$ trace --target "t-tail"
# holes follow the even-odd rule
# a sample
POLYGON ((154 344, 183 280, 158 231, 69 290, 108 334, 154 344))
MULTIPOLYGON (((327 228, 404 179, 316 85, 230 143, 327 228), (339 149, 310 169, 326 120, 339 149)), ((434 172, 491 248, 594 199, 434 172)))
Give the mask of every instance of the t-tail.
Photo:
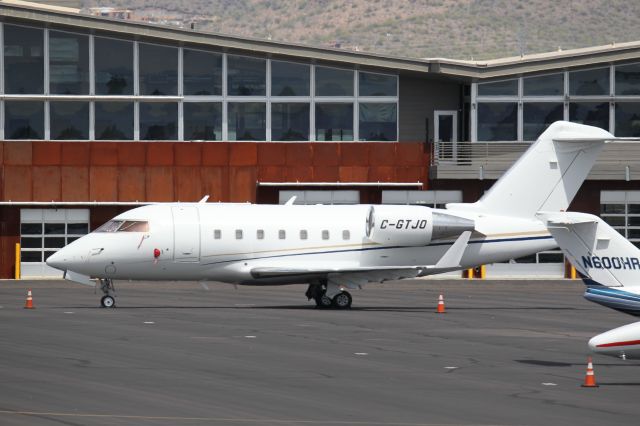
POLYGON ((590 214, 570 212, 541 212, 537 215, 545 222, 548 229, 567 258, 582 276, 587 288, 585 298, 608 307, 640 317, 640 250, 600 218, 590 214))
POLYGON ((552 124, 538 139, 492 187, 479 201, 471 204, 448 204, 448 208, 454 210, 467 210, 489 214, 527 218, 534 218, 537 211, 557 211, 566 210, 589 173, 606 141, 615 139, 610 133, 600 128, 562 121, 558 121, 552 124))

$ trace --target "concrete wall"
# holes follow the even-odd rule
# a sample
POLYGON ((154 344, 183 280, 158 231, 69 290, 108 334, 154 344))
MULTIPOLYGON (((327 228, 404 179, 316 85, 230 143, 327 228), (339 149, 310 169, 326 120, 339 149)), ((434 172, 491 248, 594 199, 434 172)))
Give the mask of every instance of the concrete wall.
MULTIPOLYGON (((400 129, 399 142, 425 142, 425 119, 428 118, 429 128, 429 140, 433 139, 434 122, 433 124, 434 110, 461 110, 460 97, 461 84, 453 82, 429 80, 423 78, 406 76, 401 75, 399 83, 399 123, 400 129)), ((461 121, 461 111, 459 111, 457 120, 461 121)))

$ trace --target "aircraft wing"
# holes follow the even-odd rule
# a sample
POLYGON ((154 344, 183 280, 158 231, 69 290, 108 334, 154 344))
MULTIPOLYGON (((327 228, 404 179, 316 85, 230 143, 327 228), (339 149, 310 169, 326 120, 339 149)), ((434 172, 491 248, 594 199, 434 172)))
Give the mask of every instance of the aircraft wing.
POLYGON ((391 266, 376 266, 345 268, 287 268, 259 267, 251 269, 251 273, 254 278, 298 277, 303 278, 326 278, 330 281, 352 288, 358 287, 369 282, 381 282, 430 275, 457 270, 461 268, 460 263, 472 231, 464 231, 435 265, 391 266))

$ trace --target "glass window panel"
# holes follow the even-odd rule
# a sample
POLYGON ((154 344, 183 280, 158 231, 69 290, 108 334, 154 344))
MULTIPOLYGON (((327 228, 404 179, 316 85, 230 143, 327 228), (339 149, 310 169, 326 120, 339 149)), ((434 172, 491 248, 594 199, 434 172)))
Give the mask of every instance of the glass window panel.
POLYGON ((43 139, 44 135, 44 103, 36 101, 5 101, 5 139, 43 139))
POLYGON ((539 253, 538 255, 538 259, 539 263, 561 263, 564 261, 564 257, 562 253, 539 253))
POLYGON ((359 139, 363 141, 395 141, 397 138, 397 103, 359 103, 359 139))
POLYGON ((37 235, 42 234, 42 224, 40 223, 21 223, 21 235, 37 235))
POLYGON ((624 214, 625 212, 625 204, 602 204, 601 207, 601 213, 616 214, 624 214))
POLYGON ((21 262, 42 262, 42 252, 40 251, 21 251, 21 262))
POLYGON ((265 103, 228 103, 228 136, 229 140, 235 140, 239 141, 246 140, 266 140, 266 107, 265 103))
POLYGON ((609 87, 610 73, 609 68, 599 68, 601 69, 596 69, 580 71, 573 71, 569 73, 569 94, 572 95, 586 96, 593 95, 609 95, 610 90, 609 87))
POLYGON ((195 103, 187 102, 183 104, 184 128, 184 140, 221 140, 222 136, 222 103, 195 103))
POLYGON ((44 94, 44 30, 4 24, 4 64, 5 70, 4 74, 5 94, 44 94))
POLYGON ((615 134, 619 137, 640 137, 640 103, 617 102, 615 106, 615 134))
POLYGON ((67 226, 67 234, 70 234, 83 235, 88 233, 88 224, 86 223, 68 223, 67 226))
POLYGON ((44 240, 44 247, 47 248, 60 248, 64 247, 65 243, 65 237, 45 237, 44 240))
POLYGON ((58 235, 64 235, 65 233, 65 224, 63 223, 45 223, 44 226, 44 234, 47 235, 55 234, 58 235))
POLYGON ((86 35, 54 31, 49 32, 50 93, 55 94, 89 94, 89 37, 86 35))
POLYGON ((570 103, 569 116, 570 121, 573 122, 599 127, 608 131, 609 125, 609 102, 597 103, 586 102, 584 103, 570 103))
POLYGON ((48 258, 49 257, 55 253, 57 252, 55 251, 45 251, 44 254, 44 260, 45 262, 48 258))
POLYGON ((95 61, 95 93, 99 95, 133 95, 133 42, 99 37, 94 37, 95 61))
POLYGON ((67 237, 67 244, 69 244, 74 241, 80 238, 81 237, 67 237))
POLYGON ((638 216, 631 216, 629 217, 628 218, 628 226, 632 226, 637 227, 635 226, 640 226, 640 217, 638 216))
POLYGON ((310 65, 271 60, 271 75, 272 81, 271 96, 310 96, 310 65))
POLYGON ((256 232, 257 239, 259 240, 263 240, 264 238, 264 230, 260 229, 259 228, 256 232))
POLYGON ((227 73, 228 85, 227 90, 229 96, 266 96, 266 60, 257 58, 227 55, 227 73))
POLYGON ((342 104, 316 103, 315 107, 316 115, 316 140, 321 141, 353 141, 353 103, 342 104))
POLYGON ((378 74, 363 72, 359 72, 359 96, 397 96, 397 76, 378 74))
POLYGON ((528 77, 523 78, 523 96, 562 96, 564 93, 564 74, 551 74, 553 75, 548 75, 528 77))
POLYGON ((534 103, 528 102, 523 104, 523 139, 526 141, 535 141, 546 128, 554 122, 563 119, 564 110, 563 103, 534 103))
POLYGON ((612 226, 625 226, 625 217, 623 216, 606 216, 601 218, 608 224, 612 226))
POLYGON ((183 49, 183 87, 184 95, 222 95, 222 54, 193 50, 183 49))
POLYGON ((131 102, 95 102, 95 138, 99 140, 132 140, 134 135, 134 104, 131 102))
POLYGON ((530 255, 514 259, 514 262, 520 264, 526 264, 537 263, 536 260, 536 255, 534 254, 535 255, 530 255))
POLYGON ((277 141, 305 141, 309 140, 310 113, 310 105, 307 103, 274 103, 271 105, 272 129, 272 140, 277 141))
POLYGON ((278 233, 278 238, 281 239, 285 239, 286 237, 286 231, 284 230, 279 230, 278 233))
POLYGON ((235 235, 236 239, 242 239, 243 237, 243 231, 238 229, 235 231, 235 235))
POLYGON ((221 236, 222 234, 220 229, 215 229, 214 232, 214 239, 221 239, 221 236))
POLYGON ((342 232, 342 236, 343 240, 349 240, 350 238, 350 231, 348 230, 343 230, 342 232))
POLYGON ((330 236, 329 231, 327 230, 322 230, 322 234, 321 232, 322 238, 324 240, 328 240, 330 236))
POLYGON ((513 141, 517 140, 517 103, 478 103, 478 141, 513 141))
POLYGON ((176 103, 140 103, 140 140, 177 140, 178 116, 178 108, 176 103))
POLYGON ((163 46, 139 43, 139 82, 141 95, 177 95, 178 79, 178 49, 170 46, 163 46))
POLYGON ((640 229, 628 229, 627 232, 627 238, 632 239, 636 239, 640 238, 640 229))
POLYGON ((354 88, 353 75, 354 71, 350 70, 338 69, 317 66, 315 69, 316 91, 316 96, 354 96, 354 88))
POLYGON ((518 96, 518 79, 511 79, 513 80, 508 80, 478 84, 478 96, 518 96))
POLYGON ((615 95, 640 95, 640 64, 631 64, 629 65, 617 65, 615 68, 615 95))
POLYGON ((640 214, 640 204, 628 204, 628 213, 631 214, 640 214))
POLYGON ((22 242, 20 243, 22 248, 42 248, 42 237, 22 237, 20 241, 22 242))
POLYGON ((53 100, 50 104, 50 137, 54 140, 77 140, 88 139, 89 135, 89 102, 54 102, 53 100))
POLYGON ((308 239, 308 231, 306 230, 300 230, 300 238, 301 240, 305 240, 308 239))

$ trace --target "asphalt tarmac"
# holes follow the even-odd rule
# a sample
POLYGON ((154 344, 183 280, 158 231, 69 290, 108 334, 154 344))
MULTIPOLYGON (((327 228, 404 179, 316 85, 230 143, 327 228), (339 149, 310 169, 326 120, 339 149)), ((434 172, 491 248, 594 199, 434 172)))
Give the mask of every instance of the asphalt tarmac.
POLYGON ((637 425, 640 412, 640 362, 594 355, 597 388, 580 388, 586 372, 587 340, 597 333, 631 322, 635 319, 583 300, 581 282, 427 280, 371 285, 355 293, 352 311, 323 311, 304 299, 304 286, 257 288, 208 283, 208 291, 196 283, 117 283, 117 309, 98 309, 99 294, 89 287, 58 281, 1 281, 0 289, 0 425, 492 425, 637 425), (23 309, 27 287, 32 288, 36 310, 23 309), (440 292, 444 293, 447 314, 434 313, 440 292))

